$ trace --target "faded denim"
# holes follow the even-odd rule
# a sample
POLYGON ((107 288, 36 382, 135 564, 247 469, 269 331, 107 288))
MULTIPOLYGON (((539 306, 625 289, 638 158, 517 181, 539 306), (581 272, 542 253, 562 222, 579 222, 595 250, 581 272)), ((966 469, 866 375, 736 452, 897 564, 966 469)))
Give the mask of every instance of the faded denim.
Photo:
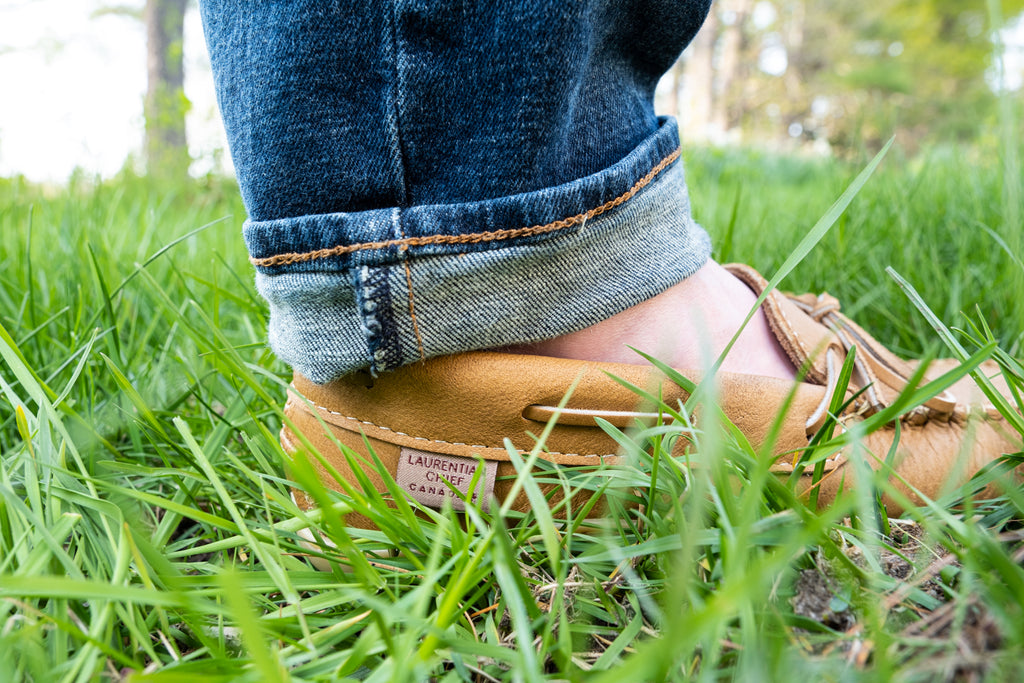
POLYGON ((321 383, 356 370, 384 371, 433 356, 538 340, 582 329, 659 293, 697 270, 710 256, 707 234, 691 219, 675 121, 654 116, 653 89, 704 20, 709 3, 677 0, 593 0, 577 2, 441 2, 433 0, 341 3, 203 0, 200 4, 225 127, 249 218, 243 233, 257 271, 257 288, 271 305, 270 343, 280 357, 308 378, 321 383))

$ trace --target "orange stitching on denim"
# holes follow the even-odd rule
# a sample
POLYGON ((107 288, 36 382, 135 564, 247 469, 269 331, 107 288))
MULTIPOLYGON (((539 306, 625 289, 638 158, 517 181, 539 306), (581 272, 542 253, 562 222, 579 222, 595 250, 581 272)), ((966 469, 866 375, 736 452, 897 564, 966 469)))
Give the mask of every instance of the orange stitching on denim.
MULTIPOLYGON (((405 270, 408 291, 409 311, 414 333, 416 338, 421 361, 425 361, 426 357, 424 345, 415 311, 414 305, 413 286, 411 274, 411 268, 407 257, 403 262, 405 270)), ((407 248, 403 247, 403 251, 407 248)))
MULTIPOLYGON (((415 312, 413 288, 411 273, 411 267, 408 260, 408 246, 403 244, 400 248, 402 255, 407 287, 409 307, 409 311, 414 333, 416 339, 421 361, 426 361, 426 356, 423 341, 419 328, 417 317, 415 312)), ((400 235, 403 241, 407 238, 401 223, 401 219, 396 216, 400 235)))
POLYGON ((415 237, 339 246, 302 253, 286 253, 264 258, 250 258, 251 263, 259 267, 282 266, 352 253, 357 251, 397 247, 406 248, 433 245, 456 244, 473 244, 540 235, 561 230, 582 224, 628 201, 651 182, 657 175, 681 155, 678 148, 662 160, 625 193, 589 211, 543 225, 459 235, 437 235, 426 237, 415 237))

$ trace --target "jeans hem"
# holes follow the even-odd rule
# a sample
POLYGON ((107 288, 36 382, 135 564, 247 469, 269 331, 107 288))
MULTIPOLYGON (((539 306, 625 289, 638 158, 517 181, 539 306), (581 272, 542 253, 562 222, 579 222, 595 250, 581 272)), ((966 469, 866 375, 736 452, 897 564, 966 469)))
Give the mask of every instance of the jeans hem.
POLYGON ((595 174, 565 184, 528 193, 466 203, 383 208, 350 213, 319 214, 264 221, 248 221, 243 230, 251 259, 260 272, 270 275, 301 270, 308 272, 344 271, 363 266, 389 266, 420 257, 501 249, 509 247, 541 243, 629 202, 679 161, 678 128, 673 118, 663 118, 657 130, 621 161, 595 174))
POLYGON ((257 287, 271 305, 270 343, 280 357, 313 382, 323 383, 357 370, 383 372, 431 357, 543 340, 583 329, 660 293, 698 270, 710 257, 710 239, 692 219, 682 164, 671 164, 628 201, 537 243, 516 243, 513 239, 498 249, 410 256, 411 249, 399 250, 397 262, 337 272, 257 272, 257 287))

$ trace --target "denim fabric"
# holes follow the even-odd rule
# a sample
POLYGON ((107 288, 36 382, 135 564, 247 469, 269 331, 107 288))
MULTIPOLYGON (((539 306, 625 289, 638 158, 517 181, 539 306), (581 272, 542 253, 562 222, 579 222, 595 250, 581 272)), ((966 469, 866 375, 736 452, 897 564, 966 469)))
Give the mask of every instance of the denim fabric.
POLYGON ((659 293, 701 267, 709 253, 707 237, 691 218, 679 157, 676 123, 653 115, 654 86, 703 22, 709 3, 684 0, 622 0, 485 2, 416 0, 346 3, 205 0, 200 3, 224 122, 249 219, 244 235, 257 270, 257 287, 271 305, 270 343, 280 356, 308 378, 322 382, 363 367, 381 372, 425 357, 542 339, 585 327, 659 293))

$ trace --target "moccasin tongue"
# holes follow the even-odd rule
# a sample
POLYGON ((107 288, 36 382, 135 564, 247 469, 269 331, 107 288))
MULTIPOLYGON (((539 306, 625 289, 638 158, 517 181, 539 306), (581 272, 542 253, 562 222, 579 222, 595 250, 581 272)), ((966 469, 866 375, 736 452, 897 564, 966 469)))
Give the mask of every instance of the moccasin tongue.
MULTIPOLYGON (((762 307, 771 329, 779 343, 797 368, 810 360, 806 381, 821 384, 829 384, 828 354, 831 350, 840 364, 846 359, 847 349, 856 348, 854 375, 851 379, 851 389, 864 389, 868 409, 872 411, 888 406, 906 387, 914 369, 912 365, 893 354, 859 326, 841 313, 838 300, 830 294, 790 296, 772 290, 762 307)), ((743 264, 731 264, 725 267, 760 296, 769 283, 758 272, 743 264)), ((931 411, 944 414, 952 414, 957 399, 949 392, 944 392, 924 403, 931 411)))
MULTIPOLYGON (((831 348, 845 357, 844 347, 837 335, 805 313, 801 308, 777 291, 772 291, 766 298, 762 308, 772 332, 797 370, 807 364, 806 382, 825 385, 828 378, 826 351, 831 348)), ((724 267, 759 296, 769 283, 755 269, 743 264, 729 264, 724 267)))

